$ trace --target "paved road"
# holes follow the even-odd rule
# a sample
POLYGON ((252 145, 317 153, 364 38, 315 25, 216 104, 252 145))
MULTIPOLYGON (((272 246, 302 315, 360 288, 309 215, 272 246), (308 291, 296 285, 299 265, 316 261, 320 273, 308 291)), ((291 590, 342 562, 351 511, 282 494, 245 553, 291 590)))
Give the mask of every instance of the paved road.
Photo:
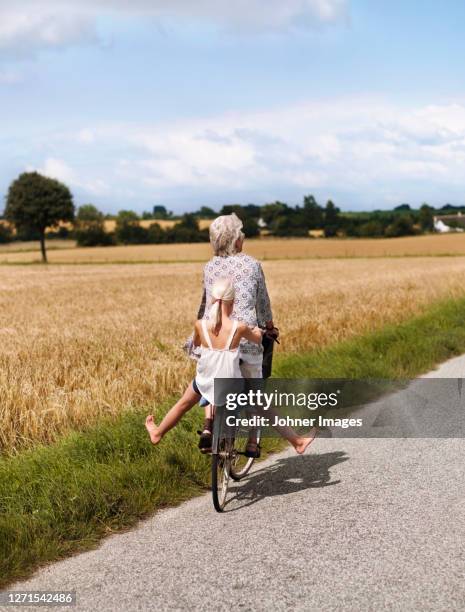
MULTIPOLYGON (((223 515, 213 512, 209 494, 149 518, 131 532, 110 537, 99 548, 42 569, 31 579, 15 585, 14 589, 77 590, 78 610, 297 610, 307 611, 438 610, 463 610, 465 606, 465 505, 465 440, 389 439, 318 439, 302 458, 288 450, 258 465, 248 479, 234 487, 234 498, 223 515)), ((461 376, 465 369, 465 357, 444 364, 435 376, 461 376)))

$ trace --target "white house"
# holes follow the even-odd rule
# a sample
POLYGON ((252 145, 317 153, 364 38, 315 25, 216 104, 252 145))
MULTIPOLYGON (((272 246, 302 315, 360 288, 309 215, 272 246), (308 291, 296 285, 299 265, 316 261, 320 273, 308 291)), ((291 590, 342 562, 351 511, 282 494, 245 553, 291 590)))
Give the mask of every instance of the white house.
POLYGON ((433 220, 434 226, 434 230, 440 233, 458 232, 462 232, 465 230, 460 227, 452 227, 448 225, 444 222, 444 218, 446 221, 449 220, 463 222, 464 217, 460 211, 455 215, 443 215, 442 218, 439 216, 434 216, 433 220))

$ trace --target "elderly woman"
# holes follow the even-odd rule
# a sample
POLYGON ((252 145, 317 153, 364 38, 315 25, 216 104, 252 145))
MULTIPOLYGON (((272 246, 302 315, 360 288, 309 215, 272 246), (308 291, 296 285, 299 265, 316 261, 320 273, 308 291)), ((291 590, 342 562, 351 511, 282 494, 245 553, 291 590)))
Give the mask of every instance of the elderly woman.
MULTIPOLYGON (((252 257, 242 252, 244 237, 242 230, 243 225, 237 215, 233 213, 217 217, 210 226, 210 240, 214 254, 213 258, 205 265, 204 272, 202 299, 197 318, 201 319, 207 317, 206 304, 210 303, 212 286, 220 277, 229 277, 233 281, 237 297, 232 317, 246 323, 251 327, 259 326, 277 334, 273 322, 270 301, 261 264, 252 257)), ((262 371, 263 349, 261 345, 254 344, 244 339, 240 345, 242 375, 246 378, 262 378, 262 371)))

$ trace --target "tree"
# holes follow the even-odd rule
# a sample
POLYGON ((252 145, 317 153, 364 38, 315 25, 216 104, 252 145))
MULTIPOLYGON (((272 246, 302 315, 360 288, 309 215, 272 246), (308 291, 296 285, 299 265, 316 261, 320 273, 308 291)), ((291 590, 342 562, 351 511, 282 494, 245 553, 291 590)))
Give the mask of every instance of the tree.
POLYGON ((340 209, 334 205, 334 203, 330 200, 328 200, 324 212, 323 226, 325 237, 333 237, 337 235, 337 231, 339 227, 340 223, 339 212, 340 214, 340 209))
POLYGON ((86 204, 79 208, 76 216, 75 227, 75 236, 79 246, 107 246, 113 243, 112 235, 106 232, 104 226, 104 216, 93 204, 86 204))
POLYGON ((261 207, 257 205, 250 203, 243 207, 246 214, 249 218, 259 219, 261 214, 261 207))
POLYGON ((220 215, 229 215, 233 213, 235 213, 242 221, 245 219, 246 215, 245 211, 243 206, 239 204, 233 204, 229 205, 225 205, 221 208, 220 213, 220 215))
POLYGON ((385 232, 385 237, 396 237, 412 235, 416 234, 415 230, 412 217, 407 214, 403 214, 394 220, 391 224, 386 227, 385 232))
POLYGON ((442 212, 443 213, 449 213, 460 212, 458 211, 464 212, 464 207, 462 206, 456 206, 449 203, 447 203, 438 210, 442 212))
POLYGON ((248 204, 245 206, 238 204, 234 204, 230 205, 224 205, 221 210, 219 215, 226 215, 234 213, 244 222, 248 219, 257 219, 260 217, 261 209, 259 206, 252 204, 248 204))
POLYGON ((197 232, 199 231, 199 225, 197 220, 194 214, 190 213, 185 213, 182 217, 180 222, 176 225, 180 228, 184 228, 197 232))
POLYGON ((293 211, 292 214, 277 217, 274 221, 272 226, 273 236, 290 237, 304 237, 308 238, 309 234, 308 229, 302 214, 293 211))
POLYGON ((154 222, 147 228, 148 238, 148 242, 152 244, 159 244, 167 242, 167 234, 165 230, 161 227, 159 223, 154 222))
POLYGON ((152 214, 153 219, 155 219, 162 220, 171 218, 174 214, 170 211, 167 211, 166 207, 162 205, 155 205, 153 208, 153 216, 152 214))
POLYGON ((323 221, 323 211, 322 207, 318 204, 313 195, 309 195, 304 197, 303 202, 303 207, 302 211, 306 221, 308 229, 317 229, 322 227, 323 221))
POLYGON ((273 224, 280 217, 288 215, 292 212, 292 209, 288 207, 288 205, 279 201, 273 203, 265 204, 261 209, 261 217, 267 226, 273 226, 273 224))
POLYGON ((125 244, 139 244, 148 242, 148 234, 145 228, 142 227, 139 223, 139 217, 135 212, 128 210, 122 210, 118 212, 116 219, 115 235, 118 242, 125 244))
POLYGON ((419 219, 420 226, 423 231, 432 231, 434 227, 434 223, 433 214, 434 209, 430 206, 428 204, 424 203, 420 208, 418 221, 419 219))
POLYGON ((13 237, 11 229, 8 225, 4 223, 0 220, 0 244, 3 243, 8 243, 12 241, 13 237))
POLYGON ((246 217, 243 222, 243 232, 246 238, 256 237, 260 235, 260 230, 257 222, 255 218, 251 217, 246 217))
POLYGON ((104 217, 102 213, 92 204, 86 204, 79 207, 76 217, 76 223, 103 223, 104 217))
POLYGON ((394 208, 394 211, 407 212, 411 210, 411 208, 409 204, 408 203, 404 203, 400 205, 399 205, 394 208))
POLYGON ((43 176, 36 172, 22 173, 9 187, 5 212, 5 216, 18 230, 37 231, 39 237, 43 262, 47 263, 47 257, 45 243, 45 232, 48 227, 55 227, 61 222, 72 222, 74 218, 74 207, 72 195, 67 186, 56 180, 43 176))
POLYGON ((379 237, 383 236, 384 232, 383 225, 379 221, 375 220, 371 220, 361 224, 358 229, 357 235, 361 237, 379 237))
POLYGON ((216 217, 217 217, 217 213, 211 208, 206 206, 202 206, 196 213, 193 213, 200 218, 205 219, 212 219, 216 217))
POLYGON ((208 229, 200 230, 198 222, 196 218, 193 214, 187 213, 182 216, 182 217, 180 222, 175 224, 174 226, 166 231, 166 238, 168 243, 184 243, 205 242, 209 240, 208 229))

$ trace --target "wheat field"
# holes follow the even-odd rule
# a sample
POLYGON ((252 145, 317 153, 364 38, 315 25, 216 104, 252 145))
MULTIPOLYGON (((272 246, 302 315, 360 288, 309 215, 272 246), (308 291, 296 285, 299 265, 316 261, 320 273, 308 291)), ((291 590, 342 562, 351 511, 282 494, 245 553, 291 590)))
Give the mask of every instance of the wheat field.
MULTIPOLYGON (((289 239, 271 238, 247 239, 247 252, 261 260, 321 258, 370 257, 384 257, 465 255, 465 234, 460 234, 428 235, 386 239, 289 239)), ((103 263, 169 262, 206 261, 212 255, 209 243, 121 246, 85 248, 73 248, 74 242, 70 241, 66 244, 71 248, 56 248, 61 241, 49 241, 49 262, 54 263, 72 264, 103 263)), ((0 263, 29 263, 40 262, 39 244, 35 244, 35 251, 15 252, 15 242, 5 248, 0 248, 0 263)))
MULTIPOLYGON (((114 416, 124 409, 143 405, 153 410, 167 396, 181 392, 193 373, 193 364, 182 352, 181 345, 190 332, 200 297, 202 265, 198 263, 149 265, 113 265, 32 267, 28 266, 0 267, 0 444, 8 453, 41 442, 50 442, 67 430, 85 428, 103 416, 114 416)), ((282 342, 278 351, 295 352, 327 345, 418 313, 427 305, 442 298, 460 296, 465 293, 465 258, 430 258, 336 259, 289 261, 268 261, 263 263, 273 305, 275 321, 282 331, 282 342)))

